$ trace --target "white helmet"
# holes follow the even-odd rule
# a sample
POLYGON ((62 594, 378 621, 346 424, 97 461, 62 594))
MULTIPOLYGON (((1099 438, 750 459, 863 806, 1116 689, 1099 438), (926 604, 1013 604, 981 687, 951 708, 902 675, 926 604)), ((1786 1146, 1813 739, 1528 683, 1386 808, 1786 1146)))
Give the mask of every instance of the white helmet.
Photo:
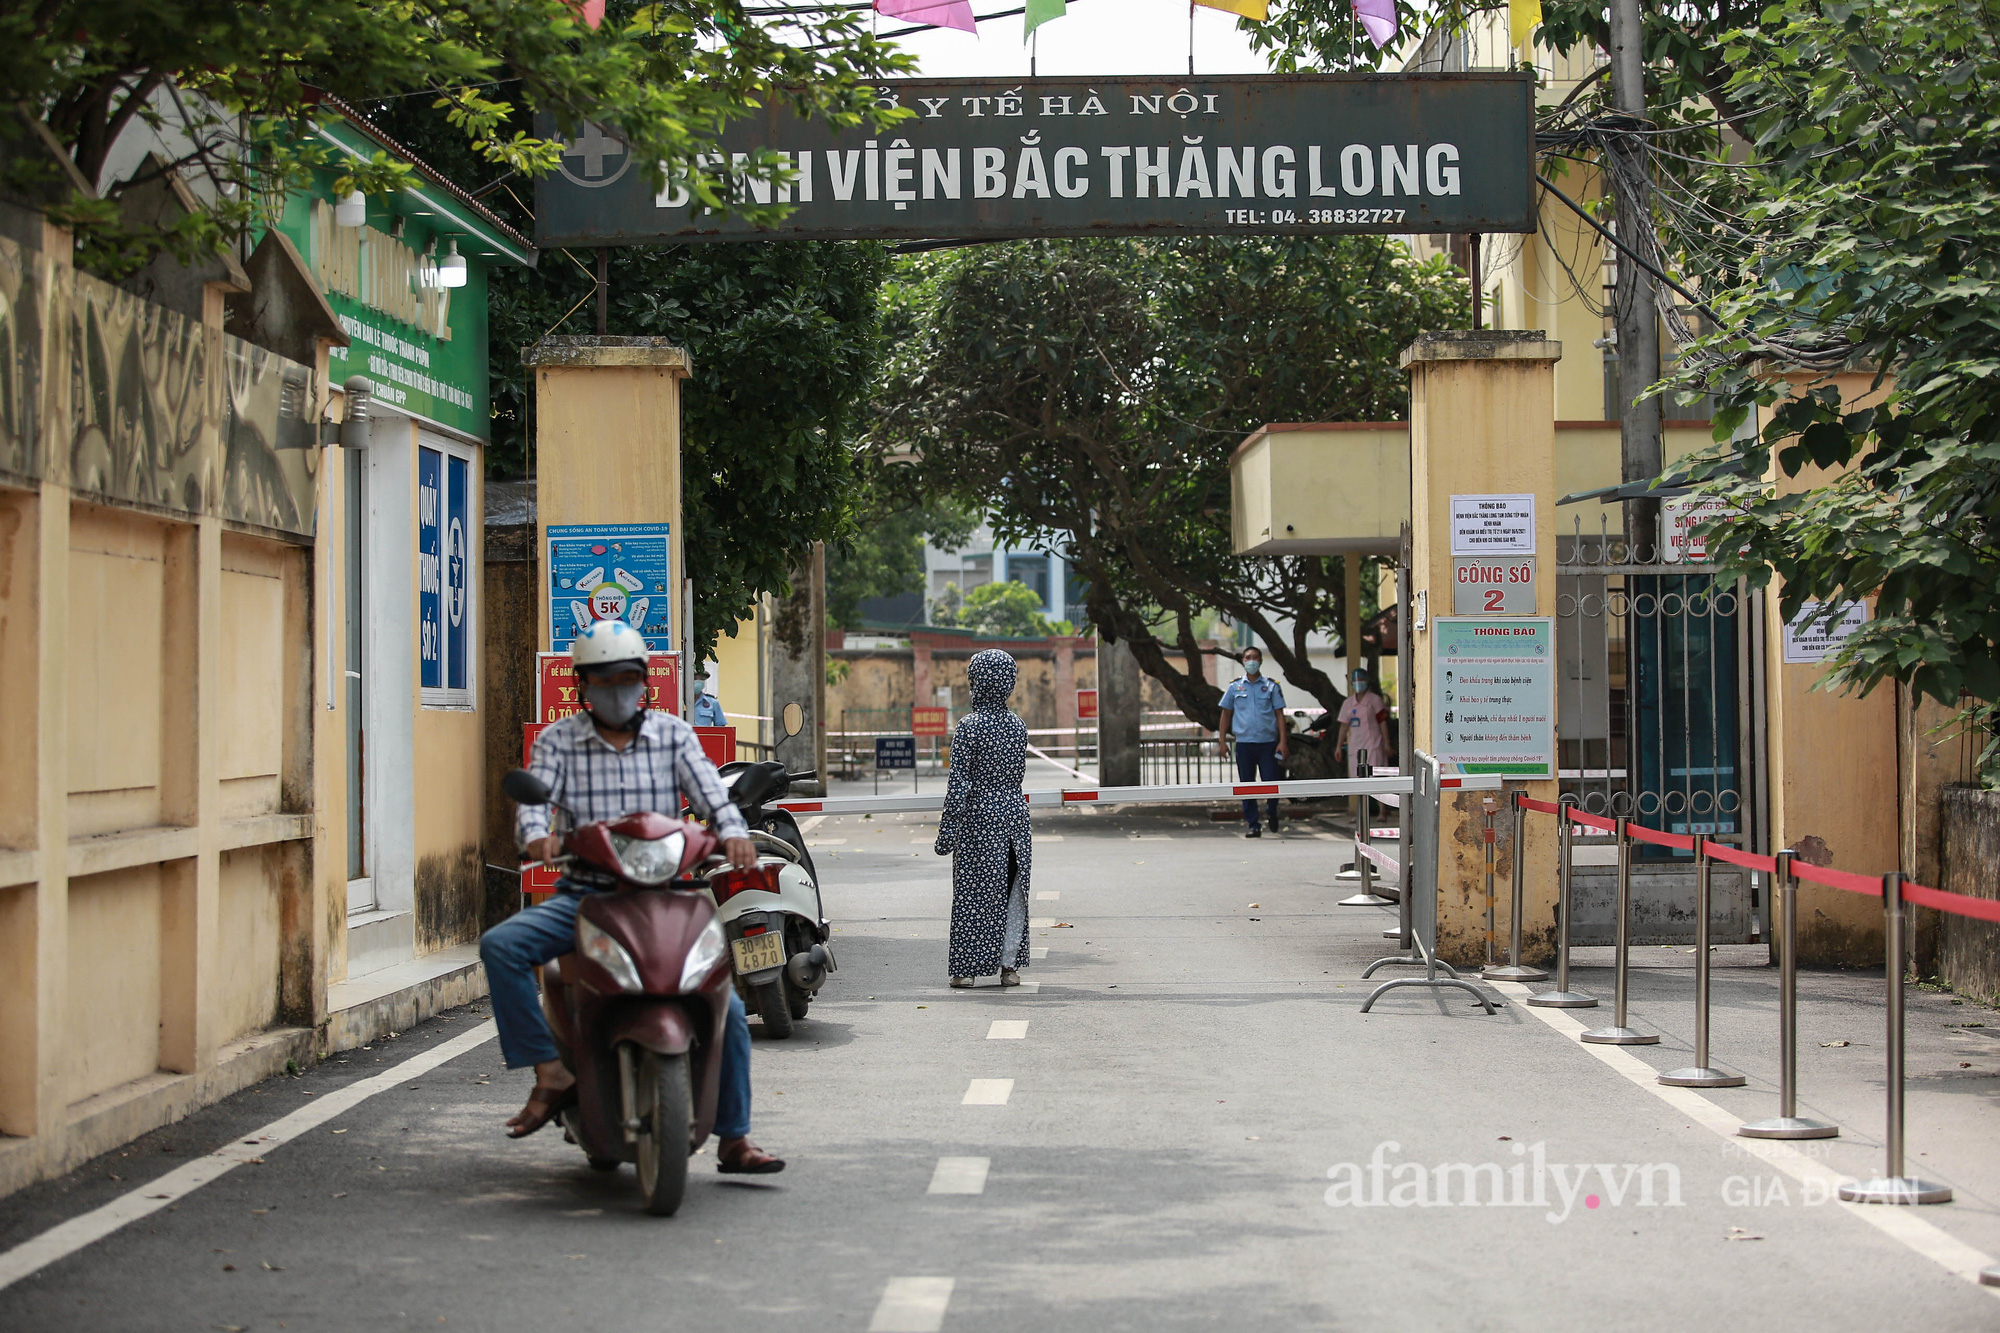
POLYGON ((601 619, 582 629, 576 636, 571 647, 572 664, 578 670, 607 670, 630 665, 645 674, 649 661, 649 648, 642 634, 624 619, 601 619))

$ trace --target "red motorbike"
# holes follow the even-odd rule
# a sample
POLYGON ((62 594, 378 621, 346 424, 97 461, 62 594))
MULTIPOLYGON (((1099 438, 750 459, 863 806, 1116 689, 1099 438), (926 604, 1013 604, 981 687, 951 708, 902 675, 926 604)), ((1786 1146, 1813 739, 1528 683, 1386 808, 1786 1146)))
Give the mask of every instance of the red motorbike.
MULTIPOLYGON (((728 871, 717 838, 700 823, 639 811, 613 820, 582 824, 565 835, 557 863, 586 868, 616 888, 583 897, 576 920, 576 949, 542 968, 543 1005, 562 1061, 576 1078, 575 1097, 560 1119, 595 1170, 615 1171, 621 1162, 633 1161, 647 1212, 665 1217, 677 1211, 685 1191, 689 1158, 711 1134, 716 1113, 726 1018, 734 979, 727 936, 705 889, 719 863, 718 878, 740 873, 761 883, 761 871, 728 871)), ((504 793, 520 804, 551 804, 548 786, 522 768, 502 779, 504 793)))

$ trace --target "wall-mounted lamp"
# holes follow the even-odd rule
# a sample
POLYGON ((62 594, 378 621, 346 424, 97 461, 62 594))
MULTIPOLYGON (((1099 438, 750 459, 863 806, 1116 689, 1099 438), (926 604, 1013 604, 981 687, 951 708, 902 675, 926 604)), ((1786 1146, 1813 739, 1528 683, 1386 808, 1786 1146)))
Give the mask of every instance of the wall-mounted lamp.
POLYGON ((458 252, 456 238, 448 240, 447 252, 437 262, 438 284, 446 289, 465 286, 468 279, 468 268, 466 258, 458 252))
POLYGON ((334 211, 336 224, 344 227, 357 228, 366 225, 366 195, 359 191, 355 191, 340 199, 336 205, 334 211))
POLYGON ((340 429, 340 443, 343 448, 358 449, 367 447, 369 440, 369 420, 372 391, 371 383, 365 376, 355 375, 344 381, 345 410, 340 429))

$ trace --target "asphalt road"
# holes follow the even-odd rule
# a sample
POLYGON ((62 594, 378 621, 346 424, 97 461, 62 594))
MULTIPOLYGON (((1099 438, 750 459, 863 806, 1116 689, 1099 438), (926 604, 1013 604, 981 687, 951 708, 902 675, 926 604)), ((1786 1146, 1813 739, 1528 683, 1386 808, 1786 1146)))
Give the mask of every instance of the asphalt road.
MULTIPOLYGON (((792 1164, 763 1182, 718 1176, 705 1153, 677 1218, 643 1215, 630 1169, 600 1177, 553 1130, 516 1144, 501 1135, 530 1078, 503 1071, 492 1041, 395 1085, 0 1292, 0 1328, 27 1330, 715 1328, 1105 1333, 1122 1329, 1685 1328, 1710 1321, 1772 1329, 1992 1329, 2000 1300, 1938 1262, 1951 1244, 2000 1251, 1993 1048, 1943 1029, 1937 997, 1918 1003, 1912 1161, 1960 1190, 1900 1237, 1808 1189, 1515 1002, 1488 1018, 1467 997, 1398 992, 1362 1016, 1360 966, 1383 951, 1383 912, 1333 907, 1343 843, 1305 831, 1249 843, 1196 812, 1060 813, 1036 824, 1036 925, 1032 988, 952 992, 943 985, 949 870, 929 852, 929 820, 849 817, 813 828, 842 965, 791 1042, 756 1042, 756 1138, 792 1164)), ((487 1022, 477 1005, 234 1098, 65 1177, 0 1200, 0 1251, 157 1182, 176 1167, 487 1022)), ((1858 1126, 1817 1159, 1849 1175, 1871 1171, 1880 1130, 1877 1011, 1865 978, 1830 978, 1823 1006, 1807 1005, 1806 1091, 1858 1126), (1835 1027, 1863 1048, 1818 1046, 1835 1027)), ((1711 1095, 1729 1113, 1770 1113, 1769 970, 1723 968, 1716 1052, 1754 1075, 1751 1088, 1711 1095)), ((1635 979, 1635 1020, 1668 1032, 1666 1044, 1633 1053, 1658 1067, 1685 1062, 1685 975, 1650 966, 1635 979)))

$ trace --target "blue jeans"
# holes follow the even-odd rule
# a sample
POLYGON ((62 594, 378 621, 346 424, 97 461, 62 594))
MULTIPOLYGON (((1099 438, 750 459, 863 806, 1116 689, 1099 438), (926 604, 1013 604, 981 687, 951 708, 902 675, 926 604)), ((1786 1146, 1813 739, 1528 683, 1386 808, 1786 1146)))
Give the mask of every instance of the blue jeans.
MULTIPOLYGON (((1274 781, 1280 776, 1276 741, 1252 742, 1237 740, 1235 744, 1235 755, 1240 781, 1274 781)), ((1257 801, 1245 799, 1242 803, 1243 814, 1248 828, 1254 831, 1259 829, 1257 801)), ((1273 799, 1268 802, 1268 816, 1274 831, 1280 827, 1279 800, 1273 799)))
MULTIPOLYGON (((518 913, 487 931, 479 941, 503 1057, 508 1068, 520 1068, 559 1058, 558 1052, 542 1011, 532 968, 573 951, 580 894, 564 890, 518 913)), ((715 1134, 724 1139, 748 1136, 752 1095, 750 1081, 751 1043, 744 1004, 732 989, 725 1028, 715 1134)))

